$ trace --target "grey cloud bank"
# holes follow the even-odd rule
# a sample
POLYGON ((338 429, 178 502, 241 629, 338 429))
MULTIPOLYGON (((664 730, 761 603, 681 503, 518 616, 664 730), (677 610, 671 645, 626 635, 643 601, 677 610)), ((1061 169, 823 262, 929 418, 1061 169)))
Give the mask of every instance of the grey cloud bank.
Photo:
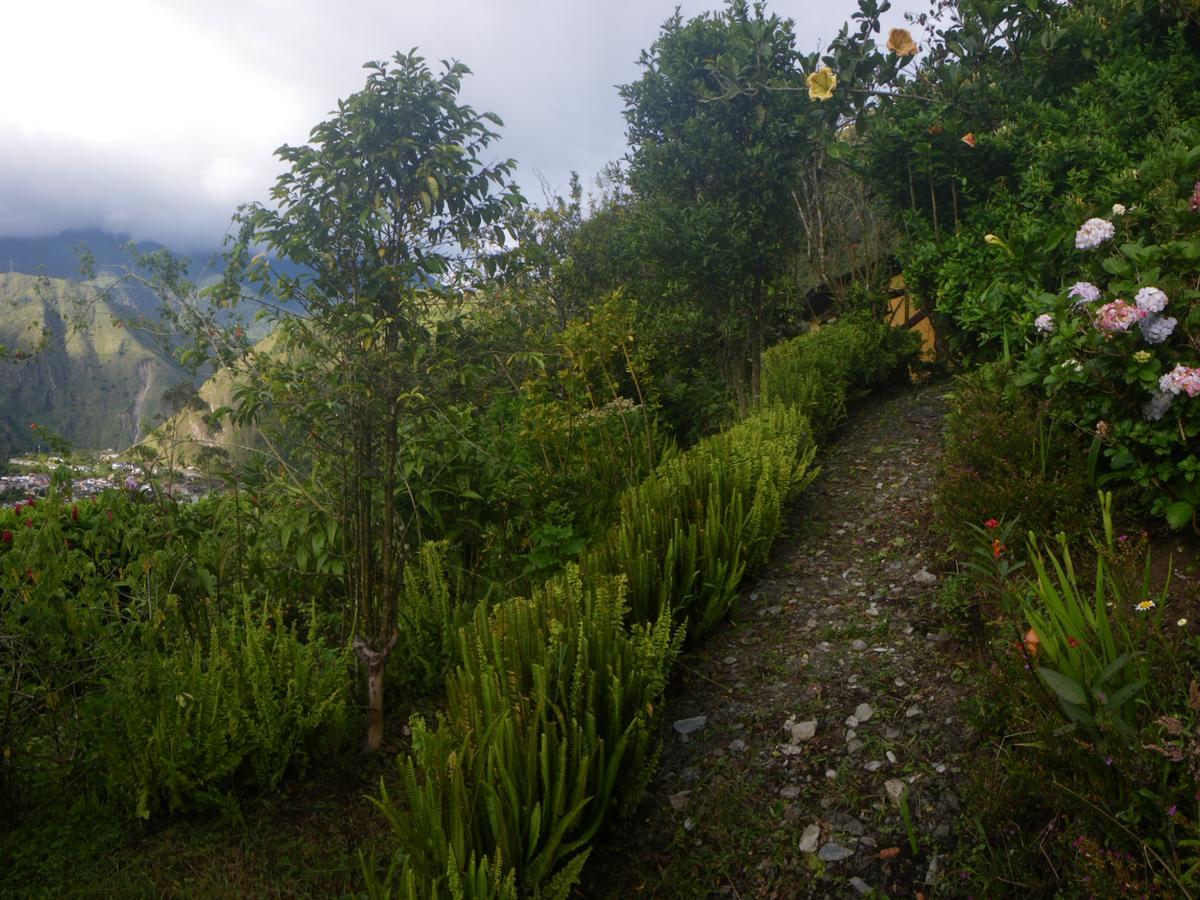
MULTIPOLYGON (((279 144, 304 142, 309 128, 364 81, 361 63, 415 47, 431 62, 454 58, 472 67, 462 97, 478 109, 495 112, 505 120, 495 154, 517 159, 526 196, 540 201, 539 174, 552 189, 563 190, 573 168, 587 181, 626 149, 617 85, 638 78, 637 58, 675 8, 674 2, 485 2, 387 3, 364 0, 335 4, 314 0, 112 1, 104 5, 72 0, 16 13, 12 37, 21 49, 0 60, 0 77, 16 98, 0 111, 0 236, 41 236, 72 228, 101 228, 192 250, 218 245, 239 202, 264 199, 281 166, 272 153, 279 144)), ((831 38, 857 7, 851 0, 770 3, 769 10, 794 19, 801 49, 816 49, 831 38)), ((903 25, 903 10, 921 11, 926 5, 909 0, 889 13, 884 24, 903 25)), ((680 4, 685 18, 715 7, 692 2, 680 4)))

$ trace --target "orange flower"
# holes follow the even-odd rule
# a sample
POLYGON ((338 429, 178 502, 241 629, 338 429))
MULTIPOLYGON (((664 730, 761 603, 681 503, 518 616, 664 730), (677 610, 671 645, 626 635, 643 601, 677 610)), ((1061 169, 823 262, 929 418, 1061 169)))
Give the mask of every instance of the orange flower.
POLYGON ((968 132, 961 137, 962 142, 973 148, 976 146, 977 141, 973 133, 968 132))
POLYGON ((1027 653, 1031 656, 1037 656, 1040 644, 1040 640, 1034 629, 1030 628, 1025 635, 1023 641, 1022 645, 1027 653))
POLYGON ((994 539, 992 542, 993 559, 998 559, 1004 552, 1006 548, 1004 544, 998 539, 994 539))
POLYGON ((887 44, 887 49, 901 57, 907 57, 915 55, 918 51, 919 47, 908 30, 901 28, 892 28, 889 33, 887 44))

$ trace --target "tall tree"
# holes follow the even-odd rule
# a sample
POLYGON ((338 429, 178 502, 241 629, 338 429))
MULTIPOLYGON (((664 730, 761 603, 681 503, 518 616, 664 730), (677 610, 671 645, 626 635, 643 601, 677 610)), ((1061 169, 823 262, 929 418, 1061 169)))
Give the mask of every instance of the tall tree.
POLYGON ((805 149, 797 124, 808 97, 794 91, 745 91, 729 94, 723 72, 750 70, 783 79, 795 73, 798 61, 791 21, 767 15, 761 5, 734 0, 720 13, 707 13, 685 22, 678 12, 665 23, 657 40, 641 57, 642 78, 620 88, 628 127, 630 184, 639 202, 643 249, 657 261, 669 300, 699 304, 716 345, 710 348, 743 406, 757 395, 761 354, 797 238, 797 212, 792 190, 805 149))
POLYGON ((260 376, 239 394, 240 417, 271 423, 293 482, 329 512, 331 542, 339 545, 355 626, 354 647, 367 672, 369 723, 366 745, 375 750, 382 741, 384 666, 396 640, 405 566, 415 555, 437 506, 423 482, 429 460, 416 423, 433 412, 438 386, 454 366, 443 350, 462 318, 474 283, 495 269, 512 210, 522 199, 510 182, 514 161, 484 161, 501 120, 492 113, 479 113, 458 100, 465 65, 445 63, 436 75, 414 51, 369 65, 365 88, 340 102, 330 118, 313 128, 307 145, 281 147, 276 153, 289 167, 272 189, 272 205, 245 206, 227 280, 232 295, 240 277, 250 276, 300 315, 279 315, 277 346, 253 361, 260 376), (270 267, 268 253, 297 263, 301 274, 289 276, 270 267))

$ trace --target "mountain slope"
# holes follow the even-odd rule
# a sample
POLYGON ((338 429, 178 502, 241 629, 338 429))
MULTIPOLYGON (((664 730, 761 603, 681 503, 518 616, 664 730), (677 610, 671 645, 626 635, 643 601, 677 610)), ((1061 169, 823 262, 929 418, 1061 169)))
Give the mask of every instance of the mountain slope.
MULTIPOLYGON (((204 409, 184 409, 171 416, 145 438, 143 443, 155 449, 160 455, 169 457, 175 465, 195 465, 206 448, 220 449, 232 462, 245 461, 251 451, 261 443, 256 427, 237 427, 227 418, 215 427, 209 419, 210 413, 222 407, 233 407, 238 386, 248 375, 240 370, 224 368, 208 378, 197 391, 204 409)), ((268 354, 275 345, 276 340, 273 334, 258 341, 253 352, 268 354)))
POLYGON ((149 335, 132 330, 123 321, 129 314, 130 299, 118 289, 112 296, 98 297, 92 285, 15 273, 0 273, 0 342, 8 351, 0 366, 0 458, 35 447, 38 434, 29 427, 32 422, 52 428, 78 448, 126 448, 157 423, 164 390, 189 378, 149 335), (45 347, 37 349, 45 334, 45 347))

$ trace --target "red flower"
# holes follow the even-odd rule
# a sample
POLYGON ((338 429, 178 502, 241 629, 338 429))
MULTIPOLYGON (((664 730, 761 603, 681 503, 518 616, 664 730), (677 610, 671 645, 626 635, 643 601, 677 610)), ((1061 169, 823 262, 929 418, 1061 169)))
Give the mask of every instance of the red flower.
POLYGON ((33 523, 32 519, 27 518, 23 521, 26 528, 33 528, 33 523))
POLYGON ((1006 549, 1004 544, 998 539, 994 539, 992 542, 992 548, 994 559, 998 559, 1006 549))
POLYGON ((25 502, 26 507, 31 509, 36 507, 36 502, 34 498, 30 498, 25 502))
POLYGON ((1073 648, 1080 646, 1080 641, 1072 636, 1068 636, 1067 639, 1068 646, 1073 648))
POLYGON ((35 423, 31 423, 29 427, 30 427, 31 430, 36 430, 37 426, 37 424, 35 423))
POLYGON ((13 541, 13 535, 12 531, 5 529, 0 535, 0 542, 7 544, 11 544, 13 541))
POLYGON ((963 135, 961 139, 963 143, 967 144, 969 147, 974 148, 977 142, 973 133, 968 132, 968 133, 963 135))
POLYGON ((79 518, 79 514, 77 506, 73 504, 71 511, 71 518, 73 522, 78 522, 79 518))
POLYGON ((997 519, 993 518, 989 518, 984 522, 985 527, 989 529, 993 529, 998 528, 1000 523, 997 519))
POLYGON ((1195 185, 1193 194, 1189 204, 1189 210, 1194 213, 1196 212, 1200 212, 1200 180, 1195 185))

